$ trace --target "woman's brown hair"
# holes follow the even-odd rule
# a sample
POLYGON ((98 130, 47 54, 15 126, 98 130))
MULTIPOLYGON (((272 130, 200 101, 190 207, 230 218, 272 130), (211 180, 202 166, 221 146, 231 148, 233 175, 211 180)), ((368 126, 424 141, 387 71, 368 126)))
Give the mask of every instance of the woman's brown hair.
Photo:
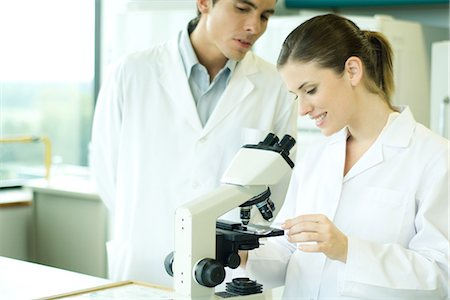
POLYGON ((292 61, 309 62, 314 61, 324 68, 332 68, 338 75, 343 73, 347 59, 352 56, 360 58, 364 66, 365 73, 364 84, 370 92, 378 94, 390 104, 391 99, 394 89, 392 54, 392 50, 390 44, 382 34, 378 32, 362 30, 353 22, 341 16, 334 14, 327 14, 314 17, 301 24, 288 35, 283 44, 277 62, 278 68, 280 68, 288 62, 292 61))

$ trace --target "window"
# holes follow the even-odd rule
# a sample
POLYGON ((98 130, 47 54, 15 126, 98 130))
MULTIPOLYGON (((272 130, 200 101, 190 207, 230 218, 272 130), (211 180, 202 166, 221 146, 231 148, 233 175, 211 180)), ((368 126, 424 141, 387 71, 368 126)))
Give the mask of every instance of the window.
POLYGON ((44 146, 37 143, 4 143, 5 139, 27 136, 39 137, 46 136, 51 141, 53 161, 66 164, 87 165, 88 148, 94 104, 95 8, 95 0, 13 0, 15 1, 0 1, 0 142, 0 176, 0 180, 8 177, 8 168, 38 166, 41 173, 44 169, 44 146))

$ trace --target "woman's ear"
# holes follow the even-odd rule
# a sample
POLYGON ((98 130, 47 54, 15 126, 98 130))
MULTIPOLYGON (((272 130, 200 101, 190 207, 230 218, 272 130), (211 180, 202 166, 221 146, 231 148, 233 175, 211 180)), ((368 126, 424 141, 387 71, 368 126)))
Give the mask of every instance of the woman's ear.
POLYGON ((345 71, 349 79, 352 86, 356 86, 357 85, 361 82, 363 74, 363 70, 364 71, 362 62, 360 58, 355 56, 350 56, 347 60, 345 64, 345 71))
POLYGON ((210 0, 197 0, 197 7, 200 13, 207 13, 209 9, 210 4, 210 0))

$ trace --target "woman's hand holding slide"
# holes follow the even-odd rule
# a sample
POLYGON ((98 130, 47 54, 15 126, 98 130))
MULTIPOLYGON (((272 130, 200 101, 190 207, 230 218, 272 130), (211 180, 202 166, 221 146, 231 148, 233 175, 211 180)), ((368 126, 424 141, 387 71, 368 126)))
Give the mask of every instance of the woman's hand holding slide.
POLYGON ((291 219, 287 219, 282 225, 282 228, 287 231, 288 240, 293 243, 299 243, 298 247, 301 251, 308 252, 323 252, 329 259, 338 260, 345 263, 347 258, 348 244, 348 239, 325 215, 319 214, 309 214, 307 215, 301 215, 291 219))

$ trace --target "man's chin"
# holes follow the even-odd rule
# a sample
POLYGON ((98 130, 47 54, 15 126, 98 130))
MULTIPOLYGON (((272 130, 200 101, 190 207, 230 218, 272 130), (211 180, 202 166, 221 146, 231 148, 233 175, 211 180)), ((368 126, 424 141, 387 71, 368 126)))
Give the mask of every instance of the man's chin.
POLYGON ((239 61, 243 59, 249 51, 249 50, 245 51, 235 51, 227 56, 229 60, 230 59, 235 61, 239 61))

